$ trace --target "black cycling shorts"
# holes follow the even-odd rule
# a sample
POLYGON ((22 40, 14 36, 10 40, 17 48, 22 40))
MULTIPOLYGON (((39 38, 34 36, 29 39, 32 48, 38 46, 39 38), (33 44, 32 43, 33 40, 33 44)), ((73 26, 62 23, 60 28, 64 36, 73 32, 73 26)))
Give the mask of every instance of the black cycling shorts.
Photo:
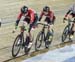
MULTIPOLYGON (((28 32, 30 32, 32 27, 37 23, 38 19, 38 16, 39 15, 35 14, 34 22, 31 24, 30 25, 28 32)), ((24 20, 25 21, 29 24, 30 23, 30 19, 26 17, 24 20)))
POLYGON ((54 24, 55 18, 53 18, 52 22, 49 17, 46 17, 45 22, 47 22, 49 24, 54 24))

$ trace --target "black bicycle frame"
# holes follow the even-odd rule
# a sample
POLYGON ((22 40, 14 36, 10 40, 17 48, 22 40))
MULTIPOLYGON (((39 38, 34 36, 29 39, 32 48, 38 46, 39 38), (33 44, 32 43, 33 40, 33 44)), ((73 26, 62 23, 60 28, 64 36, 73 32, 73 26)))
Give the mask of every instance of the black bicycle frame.
POLYGON ((70 30, 72 30, 71 22, 73 22, 75 21, 75 17, 73 21, 72 21, 69 19, 68 18, 68 23, 66 27, 68 27, 68 32, 69 34, 70 30))
POLYGON ((49 26, 47 24, 39 23, 37 24, 43 25, 43 27, 41 31, 41 33, 45 35, 44 40, 45 42, 46 38, 45 29, 46 28, 49 26))

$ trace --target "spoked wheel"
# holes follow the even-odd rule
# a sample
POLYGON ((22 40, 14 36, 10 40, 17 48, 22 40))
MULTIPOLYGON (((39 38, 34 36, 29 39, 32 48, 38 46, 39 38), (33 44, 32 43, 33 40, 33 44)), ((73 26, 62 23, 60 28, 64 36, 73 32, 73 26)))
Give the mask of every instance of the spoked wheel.
POLYGON ((36 38, 35 47, 36 52, 38 49, 39 51, 40 46, 41 48, 42 42, 43 41, 44 41, 45 36, 46 35, 41 32, 40 31, 36 38))
POLYGON ((15 40, 12 47, 12 56, 15 57, 17 56, 19 52, 22 45, 22 40, 21 35, 18 35, 15 40))
POLYGON ((63 43, 66 39, 69 33, 68 28, 68 26, 66 26, 63 32, 62 37, 62 41, 63 43))
POLYGON ((53 39, 53 35, 54 31, 52 29, 52 32, 48 32, 46 38, 45 43, 45 47, 48 48, 49 48, 49 46, 51 43, 53 39))

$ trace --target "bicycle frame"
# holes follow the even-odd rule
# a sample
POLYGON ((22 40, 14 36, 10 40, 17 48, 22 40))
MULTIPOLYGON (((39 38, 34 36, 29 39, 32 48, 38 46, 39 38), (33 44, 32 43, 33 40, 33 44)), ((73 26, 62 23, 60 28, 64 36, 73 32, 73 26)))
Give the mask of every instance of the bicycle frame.
POLYGON ((46 48, 49 48, 49 46, 51 43, 53 37, 50 33, 49 35, 49 30, 48 29, 49 25, 47 24, 41 23, 37 23, 44 26, 43 27, 39 33, 38 34, 36 38, 35 46, 35 50, 39 50, 37 49, 40 48, 42 44, 43 41, 46 42, 44 43, 46 48), (46 27, 47 29, 47 33, 44 32, 46 32, 45 29, 46 27), (51 40, 50 38, 49 40, 49 36, 52 36, 51 40))
POLYGON ((73 23, 75 21, 75 17, 73 21, 72 21, 69 19, 67 20, 68 22, 69 23, 65 26, 68 27, 68 33, 72 28, 72 26, 71 21, 73 23))
MULTIPOLYGON (((46 27, 47 29, 49 25, 41 23, 37 23, 44 26, 43 27, 41 31, 41 33, 45 35, 44 42, 46 40, 45 29, 46 27)), ((47 30, 48 32, 48 29, 47 30)))

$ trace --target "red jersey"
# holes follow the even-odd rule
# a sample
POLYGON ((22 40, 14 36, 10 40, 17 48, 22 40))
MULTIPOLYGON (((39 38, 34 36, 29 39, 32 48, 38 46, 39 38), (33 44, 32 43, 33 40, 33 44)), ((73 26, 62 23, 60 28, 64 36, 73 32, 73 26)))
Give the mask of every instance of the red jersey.
POLYGON ((19 21, 23 15, 25 18, 26 16, 30 18, 30 22, 31 24, 34 20, 35 16, 35 11, 34 10, 29 8, 27 14, 24 14, 20 12, 20 13, 17 18, 18 18, 19 21))
POLYGON ((42 11, 40 16, 40 20, 43 16, 43 15, 49 17, 51 21, 52 21, 54 17, 54 13, 51 11, 48 12, 48 14, 46 14, 42 11))

